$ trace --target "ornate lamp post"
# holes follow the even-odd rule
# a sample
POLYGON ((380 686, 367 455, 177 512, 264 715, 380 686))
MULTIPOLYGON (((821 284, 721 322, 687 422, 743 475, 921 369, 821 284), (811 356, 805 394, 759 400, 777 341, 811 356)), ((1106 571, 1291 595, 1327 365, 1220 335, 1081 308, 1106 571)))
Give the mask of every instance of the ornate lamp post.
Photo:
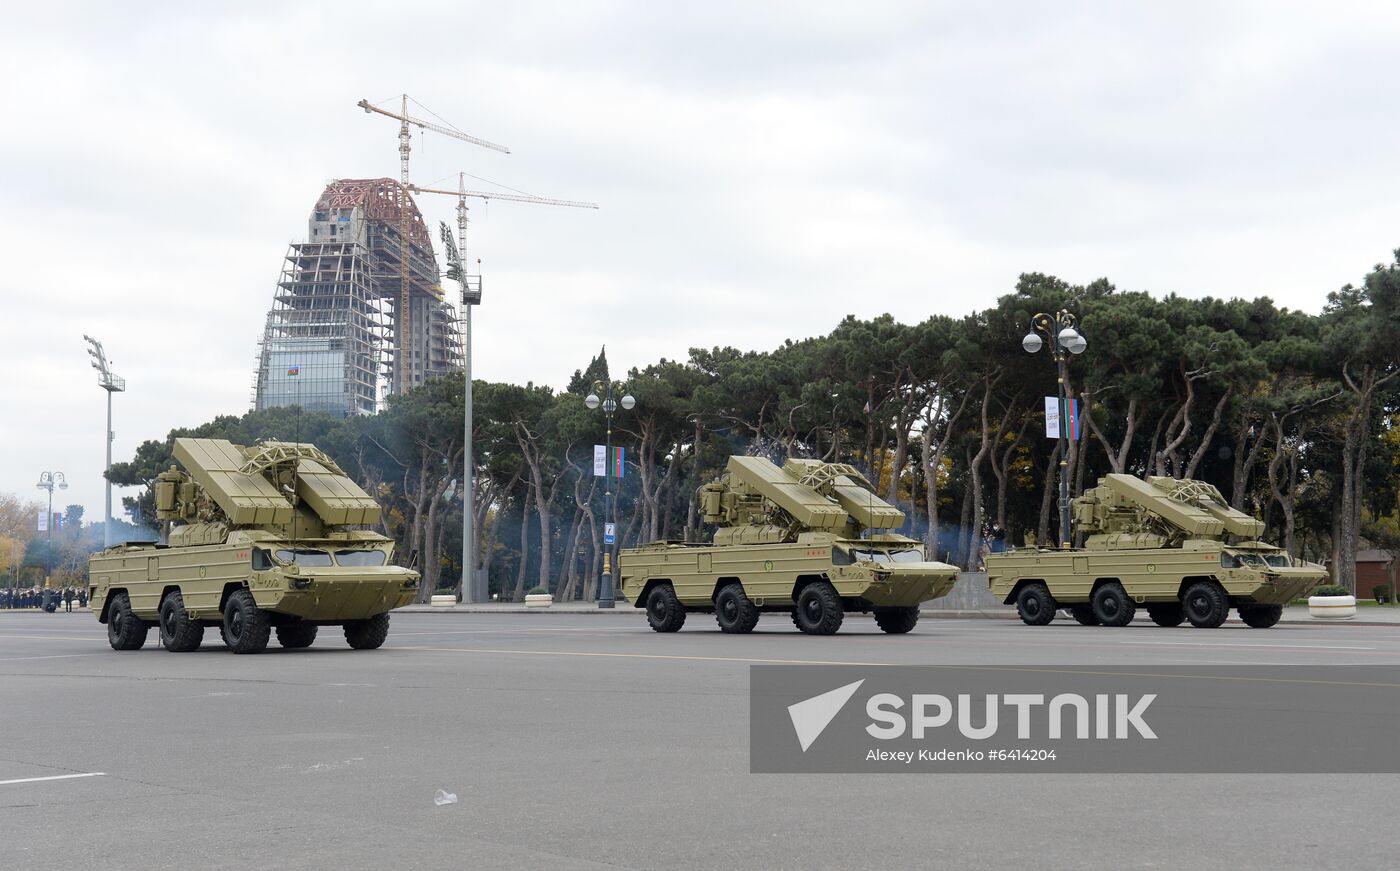
MULTIPOLYGON (((604 382, 600 380, 594 383, 592 392, 585 399, 586 406, 591 410, 595 410, 601 406, 605 413, 607 421, 604 474, 605 480, 605 523, 615 531, 615 496, 610 482, 613 476, 612 463, 612 417, 619 404, 623 409, 630 410, 636 405, 635 398, 625 392, 625 386, 620 382, 604 382), (614 398, 615 389, 623 394, 619 399, 614 398), (599 393, 606 397, 600 400, 599 393)), ((599 609, 611 609, 615 607, 612 577, 612 554, 616 547, 616 537, 614 533, 614 543, 608 544, 605 536, 602 572, 598 605, 599 609)))
POLYGON ((1056 364, 1058 377, 1060 466, 1059 481, 1060 546, 1063 550, 1070 547, 1070 507, 1068 475, 1069 427, 1067 401, 1068 395, 1068 364, 1070 356, 1082 354, 1087 347, 1087 340, 1076 330, 1077 318, 1069 312, 1062 310, 1055 314, 1039 313, 1032 318, 1031 328, 1022 340, 1022 347, 1027 353, 1035 354, 1049 341, 1050 353, 1056 364))
MULTIPOLYGON (((89 344, 88 354, 93 358, 90 364, 99 372, 99 386, 107 392, 106 464, 104 472, 104 480, 110 472, 112 447, 114 436, 112 429, 112 393, 125 391, 125 381, 110 370, 110 362, 106 357, 101 342, 84 334, 84 338, 89 344)), ((107 479, 105 487, 104 547, 112 547, 111 506, 111 481, 107 479)))
POLYGON ((44 585, 47 590, 52 567, 52 542, 53 522, 52 501, 53 491, 56 485, 59 489, 67 489, 68 485, 64 473, 60 471, 44 471, 40 477, 36 488, 48 490, 48 512, 46 518, 47 537, 46 556, 46 569, 44 585))

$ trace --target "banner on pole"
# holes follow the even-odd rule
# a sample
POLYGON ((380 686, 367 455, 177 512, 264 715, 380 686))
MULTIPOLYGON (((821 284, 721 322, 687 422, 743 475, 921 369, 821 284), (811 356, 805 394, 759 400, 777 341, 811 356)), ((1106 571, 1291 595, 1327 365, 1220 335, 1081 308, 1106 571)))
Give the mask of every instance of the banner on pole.
POLYGON ((48 515, 46 511, 40 511, 37 515, 37 532, 47 532, 48 528, 48 515))
POLYGON ((53 527, 56 531, 62 529, 62 524, 63 516, 61 512, 53 512, 53 527))
POLYGON ((615 454, 613 458, 613 476, 619 480, 624 477, 624 472, 625 464, 624 460, 625 456, 625 449, 621 446, 614 448, 615 454))
POLYGON ((606 457, 605 446, 601 445, 594 445, 593 470, 594 477, 606 477, 606 457))
POLYGON ((1060 400, 1056 397, 1045 398, 1045 437, 1055 439, 1060 438, 1062 434, 1061 427, 1062 418, 1064 423, 1064 434, 1071 440, 1079 440, 1082 435, 1079 403, 1077 399, 1060 400))

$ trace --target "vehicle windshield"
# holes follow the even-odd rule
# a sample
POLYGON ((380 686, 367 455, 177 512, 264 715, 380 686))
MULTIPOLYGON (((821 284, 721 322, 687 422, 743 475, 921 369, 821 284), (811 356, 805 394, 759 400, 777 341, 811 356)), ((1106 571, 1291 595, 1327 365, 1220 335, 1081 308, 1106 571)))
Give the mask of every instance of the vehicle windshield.
POLYGON ((1262 568, 1269 565, 1261 555, 1253 553, 1243 552, 1233 554, 1221 552, 1221 567, 1230 568, 1246 567, 1255 568, 1262 568))
POLYGON ((1266 563, 1271 567, 1286 568, 1291 566, 1291 558, 1286 554, 1269 554, 1264 557, 1266 563))
POLYGON ((360 549, 346 549, 335 551, 335 560, 338 565, 349 567, 382 566, 386 564, 387 556, 384 551, 375 549, 364 550, 360 549))
POLYGON ((327 567, 333 565, 331 556, 327 551, 315 549, 278 549, 276 553, 277 558, 284 562, 306 567, 327 567))
POLYGON ((873 550, 853 549, 849 552, 854 560, 863 560, 881 563, 901 563, 924 562, 924 554, 918 549, 889 551, 881 550, 873 550))

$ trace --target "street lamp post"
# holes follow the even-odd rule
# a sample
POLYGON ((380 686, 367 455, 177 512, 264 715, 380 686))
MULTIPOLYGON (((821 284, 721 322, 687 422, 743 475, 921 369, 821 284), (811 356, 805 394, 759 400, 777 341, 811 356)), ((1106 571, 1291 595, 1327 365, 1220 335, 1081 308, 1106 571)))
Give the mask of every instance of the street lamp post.
POLYGON ((64 473, 60 471, 44 471, 40 477, 36 488, 48 490, 48 512, 46 518, 47 539, 46 552, 46 570, 44 582, 44 589, 48 588, 52 567, 52 543, 53 521, 52 503, 53 491, 56 485, 59 489, 67 489, 68 485, 64 473))
POLYGON ((112 393, 125 391, 125 380, 112 372, 101 342, 84 334, 84 338, 89 344, 88 354, 93 358, 91 365, 99 372, 99 386, 107 392, 106 463, 104 471, 105 490, 104 547, 112 547, 112 489, 109 477, 114 436, 112 429, 112 393))
POLYGON ((1056 363, 1058 380, 1060 465, 1059 483, 1060 546, 1064 550, 1070 548, 1070 506, 1068 472, 1069 437, 1068 404, 1068 364, 1070 355, 1080 355, 1087 347, 1087 340, 1076 330, 1077 320, 1069 311, 1061 310, 1055 314, 1039 313, 1032 318, 1031 327, 1022 342, 1023 349, 1030 354, 1037 353, 1045 344, 1042 335, 1048 340, 1051 354, 1056 363))
POLYGON ((610 525, 614 531, 614 542, 610 545, 604 540, 603 564, 598 605, 599 609, 613 609, 615 605, 612 576, 612 554, 616 547, 615 495, 611 487, 612 471, 612 417, 619 404, 627 411, 635 407, 636 399, 626 392, 621 382, 594 382, 593 391, 585 399, 586 406, 591 410, 595 410, 601 406, 605 412, 607 423, 604 472, 605 484, 605 524, 610 525), (614 399, 614 388, 624 391, 620 399, 614 399), (605 394, 605 398, 599 399, 600 392, 605 394))

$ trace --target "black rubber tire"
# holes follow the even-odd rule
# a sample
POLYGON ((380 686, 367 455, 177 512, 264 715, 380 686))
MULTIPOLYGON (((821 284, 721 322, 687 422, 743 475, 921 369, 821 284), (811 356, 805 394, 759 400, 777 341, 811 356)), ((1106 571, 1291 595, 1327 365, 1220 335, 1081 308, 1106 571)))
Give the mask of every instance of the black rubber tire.
POLYGON ((1131 622, 1135 614, 1136 607, 1120 583, 1115 581, 1101 584, 1094 592, 1091 598, 1091 606, 1095 615, 1102 625, 1112 627, 1126 626, 1131 622))
POLYGON ((873 613, 875 621, 881 630, 888 634, 904 634, 910 632, 917 623, 920 617, 920 612, 918 606, 901 606, 899 607, 877 607, 873 609, 873 613))
POLYGON ((166 650, 173 652, 189 652, 197 650, 201 643, 204 632, 204 626, 190 618, 183 602, 182 594, 176 590, 164 598, 159 609, 159 639, 166 650))
POLYGON ((1179 626, 1185 619, 1184 607, 1178 602, 1170 602, 1168 603, 1153 603, 1145 606, 1151 620, 1158 626, 1169 628, 1179 626))
POLYGON ((387 612, 364 620, 352 621, 344 624, 344 634, 347 642, 351 648, 359 650, 370 650, 380 648, 387 638, 389 628, 390 616, 387 612))
POLYGON ((1222 588, 1213 581, 1199 581, 1187 588, 1181 597, 1186 619, 1196 628, 1217 628, 1225 622, 1229 611, 1228 599, 1222 588))
POLYGON ((131 610, 128 594, 120 591, 113 594, 109 603, 107 626, 109 643, 114 650, 138 650, 146 643, 149 626, 146 622, 136 617, 131 610))
POLYGON ((317 636, 318 625, 303 621, 276 627, 275 631, 278 642, 284 649, 300 649, 310 647, 317 636))
POLYGON ((673 586, 669 583, 661 583, 651 588, 647 596, 645 606, 648 624, 654 631, 665 633, 680 631, 686 619, 686 612, 675 593, 673 586))
POLYGON ((259 653, 266 649, 271 631, 269 615, 257 607, 251 593, 245 589, 239 589, 230 595, 225 606, 223 626, 225 642, 234 653, 241 654, 259 653))
POLYGON ((1074 605, 1068 608, 1074 620, 1080 624, 1086 626, 1096 626, 1100 625, 1100 621, 1094 612, 1092 606, 1088 605, 1074 605))
POLYGON ((1255 604, 1241 606, 1238 610, 1241 620, 1252 628, 1271 628, 1280 621, 1283 611, 1283 606, 1278 604, 1272 605, 1255 604))
POLYGON ((838 631, 844 619, 844 611, 839 595, 833 586, 827 581, 816 581, 805 586, 798 595, 793 613, 793 622, 803 632, 816 635, 831 635, 838 631))
POLYGON ((716 620, 722 632, 734 634, 741 634, 750 632, 755 628, 760 616, 759 610, 747 596, 740 582, 732 582, 722 587, 715 597, 716 620))
POLYGON ((1047 625, 1054 620, 1057 606, 1045 583, 1036 581, 1026 584, 1017 595, 1015 603, 1018 615, 1026 625, 1039 626, 1047 625))

